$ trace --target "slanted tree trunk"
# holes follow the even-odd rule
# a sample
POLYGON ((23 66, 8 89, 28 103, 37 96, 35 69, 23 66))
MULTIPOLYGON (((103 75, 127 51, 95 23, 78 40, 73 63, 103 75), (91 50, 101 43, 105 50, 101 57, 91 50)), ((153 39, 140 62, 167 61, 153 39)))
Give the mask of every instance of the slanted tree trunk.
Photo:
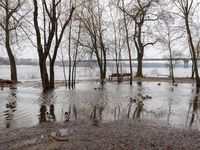
POLYGON ((191 47, 192 53, 192 57, 194 65, 195 75, 196 83, 196 87, 200 87, 199 77, 198 70, 197 62, 195 48, 194 47, 191 33, 188 20, 188 15, 185 16, 185 21, 187 32, 189 38, 189 42, 191 43, 189 43, 191 47))
POLYGON ((194 47, 191 33, 189 25, 189 20, 188 22, 189 19, 188 18, 189 14, 186 10, 185 15, 185 23, 186 27, 189 40, 189 45, 190 43, 192 53, 192 57, 194 65, 195 75, 196 83, 196 87, 200 87, 199 77, 198 70, 197 61, 196 56, 196 52, 194 47))
POLYGON ((132 81, 133 79, 132 78, 133 74, 132 67, 132 63, 131 50, 129 40, 129 35, 128 28, 126 20, 125 11, 124 0, 122 2, 123 15, 124 19, 123 17, 124 24, 126 35, 126 41, 128 49, 129 59, 130 75, 131 73, 130 78, 130 85, 132 85, 132 81))
POLYGON ((13 82, 17 82, 18 81, 17 78, 17 72, 15 59, 10 46, 10 41, 9 32, 10 31, 6 32, 6 42, 5 42, 7 53, 9 58, 10 66, 11 75, 11 79, 13 82))
POLYGON ((196 3, 195 7, 193 4, 194 4, 194 0, 181 0, 177 1, 173 0, 173 2, 181 12, 182 14, 182 16, 185 22, 185 25, 187 33, 189 45, 191 49, 192 54, 192 58, 195 72, 196 86, 198 88, 200 87, 199 76, 198 70, 197 59, 196 53, 193 42, 191 31, 189 23, 189 16, 193 14, 192 13, 196 8, 196 6, 200 3, 196 3))

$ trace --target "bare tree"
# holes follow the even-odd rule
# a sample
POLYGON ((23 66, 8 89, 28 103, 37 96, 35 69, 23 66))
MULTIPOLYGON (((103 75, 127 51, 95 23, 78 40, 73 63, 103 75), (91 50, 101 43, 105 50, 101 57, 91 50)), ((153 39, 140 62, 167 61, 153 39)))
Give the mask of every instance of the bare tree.
POLYGON ((125 34, 128 51, 129 57, 129 63, 131 76, 130 77, 130 85, 132 85, 132 75, 133 77, 132 68, 132 62, 131 51, 129 39, 129 35, 128 24, 126 18, 125 8, 124 4, 124 0, 122 0, 122 5, 123 15, 123 19, 125 31, 126 35, 125 34))
MULTIPOLYGON (((112 38, 111 41, 111 49, 115 50, 114 51, 114 54, 115 62, 117 70, 117 74, 122 73, 122 67, 121 69, 120 71, 120 66, 121 62, 120 60, 122 57, 122 49, 125 44, 125 39, 122 39, 123 35, 122 36, 123 29, 123 25, 121 25, 121 21, 123 20, 121 15, 120 14, 119 10, 115 7, 114 2, 110 2, 109 4, 110 14, 112 21, 113 34, 114 36, 114 41, 112 41, 113 37, 110 38, 112 38)), ((119 75, 118 77, 118 83, 122 82, 121 81, 121 79, 119 75)))
MULTIPOLYGON (((192 16, 191 23, 190 23, 192 31, 194 41, 193 39, 193 42, 195 47, 197 59, 198 57, 199 59, 200 55, 199 57, 200 53, 200 27, 199 29, 200 23, 197 21, 200 19, 199 16, 200 9, 199 5, 198 5, 195 10, 195 11, 192 16)), ((195 73, 194 64, 193 62, 192 65, 192 73, 191 78, 194 78, 195 73)), ((190 46, 190 51, 192 57, 192 51, 190 46)))
POLYGON ((142 62, 144 54, 144 50, 146 46, 150 45, 154 45, 156 43, 156 39, 153 43, 146 40, 145 42, 144 38, 145 40, 145 35, 146 33, 143 28, 146 22, 158 20, 155 14, 151 13, 149 13, 151 8, 155 5, 153 4, 159 2, 158 0, 140 0, 132 1, 128 3, 129 8, 128 6, 126 9, 124 9, 120 6, 119 6, 119 2, 123 0, 118 0, 118 4, 119 8, 128 15, 130 16, 130 17, 134 22, 134 31, 133 38, 135 46, 137 50, 137 62, 138 60, 137 72, 136 76, 138 77, 142 77, 143 76, 142 71, 142 62))
POLYGON ((95 54, 99 66, 100 72, 101 83, 103 83, 103 81, 106 76, 106 62, 107 50, 104 43, 104 33, 105 29, 103 25, 103 17, 102 19, 103 11, 104 9, 100 7, 100 4, 98 0, 96 1, 88 1, 85 6, 86 10, 86 11, 81 19, 83 24, 83 32, 85 32, 85 35, 88 35, 90 39, 84 39, 84 41, 80 41, 81 45, 89 48, 91 50, 90 52, 92 57, 92 54, 95 54))
POLYGON ((157 30, 159 34, 159 41, 163 46, 163 50, 165 51, 167 50, 169 54, 169 75, 172 79, 173 84, 175 82, 174 73, 174 67, 173 58, 175 58, 177 53, 178 53, 178 50, 175 51, 174 48, 177 44, 179 40, 182 36, 182 33, 184 32, 180 32, 180 29, 174 24, 177 24, 177 20, 179 20, 174 16, 175 15, 171 13, 167 10, 171 10, 173 9, 173 5, 167 4, 166 2, 162 2, 161 6, 162 12, 161 14, 160 12, 160 19, 158 20, 157 29, 157 30))
POLYGON ((72 6, 71 10, 70 10, 68 18, 64 18, 62 24, 59 24, 59 17, 60 19, 62 13, 58 11, 61 6, 63 1, 61 0, 55 1, 57 0, 52 0, 48 8, 48 2, 45 0, 41 0, 42 4, 43 18, 43 28, 41 29, 39 25, 38 18, 38 2, 39 1, 35 0, 33 1, 34 7, 34 25, 37 38, 37 50, 39 58, 39 63, 40 69, 43 88, 43 90, 46 90, 50 88, 54 88, 54 65, 56 58, 59 46, 61 42, 64 32, 72 17, 73 12, 75 8, 72 6), (49 80, 46 65, 46 60, 49 55, 50 65, 50 82, 49 80), (53 51, 51 57, 50 51, 51 47, 53 46, 53 51), (53 45, 53 39, 55 39, 55 44, 53 45), (42 37, 44 42, 42 43, 42 37), (43 36, 40 34, 43 33, 43 36))
POLYGON ((199 76, 197 62, 196 53, 193 41, 193 39, 190 26, 190 18, 193 13, 194 12, 196 7, 199 3, 195 3, 194 0, 172 0, 172 1, 176 7, 180 10, 181 14, 177 14, 180 16, 184 19, 188 38, 189 46, 191 48, 192 58, 194 66, 195 74, 196 83, 196 87, 200 87, 199 76))
POLYGON ((82 20, 78 18, 82 18, 83 12, 83 7, 81 7, 81 9, 76 11, 75 15, 74 20, 73 28, 70 27, 71 32, 73 32, 73 35, 70 36, 70 45, 72 46, 72 50, 70 47, 68 50, 71 49, 70 50, 70 52, 68 51, 69 59, 70 60, 69 73, 68 86, 69 88, 72 87, 72 89, 75 88, 76 78, 76 71, 77 65, 80 61, 85 55, 86 54, 82 48, 79 43, 80 43, 82 28, 82 20), (80 51, 81 50, 83 51, 80 51))
POLYGON ((11 80, 15 82, 17 82, 17 71, 15 58, 11 45, 14 43, 17 42, 17 38, 18 34, 17 30, 20 26, 22 18, 23 20, 24 15, 19 15, 19 12, 22 7, 25 3, 25 0, 18 0, 14 3, 10 0, 0 0, 0 8, 2 11, 0 26, 3 30, 5 34, 5 45, 9 59, 10 64, 11 76, 11 80), (16 41, 14 42, 14 39, 16 39, 16 41), (16 16, 17 14, 17 18, 16 16))

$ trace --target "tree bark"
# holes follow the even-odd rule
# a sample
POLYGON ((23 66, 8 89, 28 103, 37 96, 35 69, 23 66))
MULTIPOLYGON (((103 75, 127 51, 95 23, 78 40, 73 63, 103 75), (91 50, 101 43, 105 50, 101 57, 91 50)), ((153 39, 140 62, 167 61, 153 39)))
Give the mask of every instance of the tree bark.
POLYGON ((8 11, 9 9, 9 1, 6 1, 6 11, 5 9, 6 13, 6 21, 5 30, 4 28, 6 35, 6 39, 5 44, 7 52, 9 58, 10 66, 11 75, 11 79, 13 82, 17 82, 18 81, 17 78, 17 72, 15 59, 10 46, 10 30, 11 32, 9 25, 10 27, 10 18, 12 14, 8 11))
POLYGON ((61 1, 56 2, 55 0, 52 0, 52 4, 50 7, 50 11, 48 8, 45 0, 41 1, 43 2, 43 11, 45 11, 43 21, 44 21, 44 27, 45 25, 46 20, 50 19, 49 20, 48 25, 49 25, 48 32, 48 36, 46 40, 46 32, 45 26, 44 28, 43 30, 44 34, 44 48, 42 45, 41 39, 42 37, 40 33, 40 29, 38 21, 38 5, 37 0, 35 0, 33 1, 34 7, 34 25, 36 34, 37 42, 37 48, 39 60, 40 69, 42 82, 43 89, 44 91, 51 88, 54 88, 54 65, 56 58, 58 49, 64 33, 64 31, 70 20, 71 20, 72 14, 75 8, 72 6, 69 17, 64 24, 61 29, 60 35, 58 38, 58 31, 57 33, 58 25, 58 19, 56 15, 57 13, 57 7, 58 5, 61 1), (50 67, 50 82, 48 75, 46 65, 46 60, 49 55, 50 67), (50 50, 52 46, 52 42, 54 38, 55 36, 55 44, 53 52, 53 57, 51 58, 50 54, 50 50), (45 16, 47 13, 48 19, 45 18, 45 16))
POLYGON ((10 66, 11 75, 11 79, 13 82, 17 82, 18 81, 17 78, 17 73, 16 64, 14 56, 10 47, 10 43, 9 40, 10 42, 9 36, 9 32, 6 32, 6 45, 5 43, 7 52, 9 58, 10 66))
POLYGON ((132 85, 132 79, 133 81, 132 77, 133 75, 132 68, 131 51, 129 41, 129 34, 126 20, 125 15, 125 11, 124 0, 122 2, 123 15, 124 19, 123 17, 125 29, 126 35, 126 40, 128 49, 129 59, 130 75, 131 73, 130 78, 130 85, 132 85))
POLYGON ((194 47, 191 33, 188 20, 188 14, 185 14, 185 21, 187 32, 189 39, 189 43, 191 47, 192 53, 192 57, 194 65, 195 75, 196 83, 196 87, 200 87, 199 76, 198 72, 198 68, 196 56, 195 48, 194 47))

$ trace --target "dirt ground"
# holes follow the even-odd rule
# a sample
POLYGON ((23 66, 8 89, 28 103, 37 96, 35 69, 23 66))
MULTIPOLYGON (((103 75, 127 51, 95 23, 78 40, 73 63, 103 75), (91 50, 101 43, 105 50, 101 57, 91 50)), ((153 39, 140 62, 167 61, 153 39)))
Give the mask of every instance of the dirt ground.
MULTIPOLYGON (((118 120, 111 122, 107 123, 103 123, 99 122, 96 126, 90 121, 83 120, 73 121, 67 121, 62 123, 50 122, 46 122, 33 127, 28 128, 12 129, 6 129, 0 130, 0 150, 57 150, 93 150, 97 149, 104 150, 168 150, 196 150, 200 149, 200 132, 196 130, 176 128, 168 125, 166 122, 155 122, 147 120, 133 119, 127 119, 123 120, 118 120)), ((134 78, 134 82, 171 82, 170 78, 134 78)), ((190 83, 195 84, 195 80, 187 78, 176 78, 176 83, 190 83)), ((56 85, 59 86, 59 83, 56 85)))
POLYGON ((200 149, 200 133, 199 131, 174 128, 163 123, 152 122, 145 120, 121 120, 115 121, 108 123, 100 123, 96 126, 90 122, 80 121, 81 120, 73 122, 70 121, 58 124, 57 123, 47 122, 37 126, 29 128, 13 129, 6 129, 0 131, 0 150, 11 150, 15 149, 20 150, 51 150, 55 149, 60 150, 92 150, 96 149, 107 150, 170 150, 195 150, 200 149))

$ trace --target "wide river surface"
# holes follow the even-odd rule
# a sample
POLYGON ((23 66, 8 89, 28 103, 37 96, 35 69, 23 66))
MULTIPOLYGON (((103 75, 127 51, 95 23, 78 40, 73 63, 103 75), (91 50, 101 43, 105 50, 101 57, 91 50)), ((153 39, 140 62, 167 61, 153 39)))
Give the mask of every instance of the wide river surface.
MULTIPOLYGON (((64 122, 66 120, 64 114, 66 112, 70 112, 70 120, 89 120, 94 116, 102 122, 107 122, 126 118, 133 119, 137 118, 151 120, 158 122, 164 122, 169 125, 181 128, 185 128, 200 129, 199 124, 199 111, 200 107, 199 100, 199 95, 192 83, 181 83, 176 86, 174 86, 170 83, 161 82, 161 86, 156 82, 149 82, 135 83, 131 86, 126 82, 119 84, 115 82, 107 83, 102 87, 99 83, 84 81, 77 83, 76 89, 70 90, 62 86, 53 90, 44 93, 41 88, 37 88, 33 85, 39 83, 40 77, 39 68, 35 67, 18 67, 18 68, 19 79, 23 83, 18 84, 16 89, 5 88, 0 91, 0 128, 12 128, 29 127, 48 121, 64 122), (129 98, 136 99, 136 101, 132 100, 129 98), (147 97, 145 100, 142 96, 147 97)), ((98 78, 98 71, 91 68, 78 68, 77 79, 98 78)), ((149 76, 156 76, 160 74, 164 75, 168 74, 168 68, 146 68, 144 71, 144 75, 149 76)), ((181 77, 190 76, 191 70, 190 68, 175 68, 175 75, 181 77)), ((9 79, 9 67, 0 67, 0 78, 9 79)), ((60 81, 64 79, 61 67, 56 67, 56 79, 60 81)), ((108 72, 113 72, 111 68, 108 72)))

